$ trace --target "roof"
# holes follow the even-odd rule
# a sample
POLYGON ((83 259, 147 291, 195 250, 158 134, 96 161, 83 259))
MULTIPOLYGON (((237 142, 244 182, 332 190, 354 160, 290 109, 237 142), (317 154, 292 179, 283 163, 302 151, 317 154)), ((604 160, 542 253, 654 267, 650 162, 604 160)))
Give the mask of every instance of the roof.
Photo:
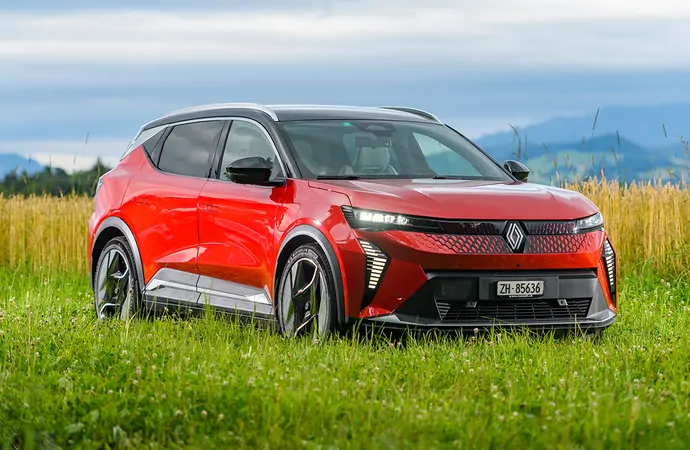
POLYGON ((145 125, 142 130, 181 121, 215 117, 246 116, 250 117, 262 114, 276 122, 287 121, 330 119, 339 120, 373 120, 408 121, 434 123, 442 122, 430 113, 413 108, 405 107, 374 107, 319 105, 272 105, 268 106, 251 103, 219 103, 221 104, 204 105, 187 108, 171 112, 145 125))

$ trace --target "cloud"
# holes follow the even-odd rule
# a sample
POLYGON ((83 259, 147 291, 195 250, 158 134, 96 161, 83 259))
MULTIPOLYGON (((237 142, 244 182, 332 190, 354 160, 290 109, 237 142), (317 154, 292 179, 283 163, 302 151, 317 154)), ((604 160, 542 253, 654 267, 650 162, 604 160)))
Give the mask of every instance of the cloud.
POLYGON ((325 16, 321 8, 309 7, 303 2, 293 9, 237 10, 126 10, 122 9, 56 12, 0 12, 0 61, 16 63, 38 61, 59 66, 81 63, 106 66, 139 65, 159 67, 163 73, 168 67, 199 64, 208 66, 249 64, 274 70, 317 63, 351 68, 356 77, 370 73, 384 73, 391 68, 474 68, 491 67, 506 70, 540 67, 562 70, 583 67, 612 68, 673 68, 690 66, 690 46, 670 46, 668 43, 689 41, 690 2, 633 0, 629 1, 571 0, 473 0, 464 2, 433 0, 422 6, 420 2, 384 0, 375 3, 360 1, 333 1, 325 16))
POLYGON ((670 44, 690 41, 690 3, 674 0, 464 0, 266 0, 249 2, 244 0, 149 0, 64 1, 24 0, 20 6, 0 6, 0 132, 0 153, 16 152, 69 169, 91 165, 98 154, 115 161, 139 126, 167 111, 190 105, 223 101, 252 101, 273 103, 405 104, 431 110, 470 137, 507 128, 508 123, 521 125, 557 114, 578 114, 611 104, 655 104, 672 101, 690 101, 690 46, 670 44), (85 150, 82 137, 90 131, 92 142, 85 150))

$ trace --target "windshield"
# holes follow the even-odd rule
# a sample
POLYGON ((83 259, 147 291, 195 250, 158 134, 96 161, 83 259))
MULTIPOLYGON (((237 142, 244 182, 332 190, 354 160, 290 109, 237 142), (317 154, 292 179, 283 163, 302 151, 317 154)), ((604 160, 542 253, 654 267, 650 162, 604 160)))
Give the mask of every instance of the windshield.
POLYGON ((285 122, 279 124, 290 144, 303 178, 456 178, 474 180, 510 181, 510 177, 493 161, 462 136, 444 125, 412 122, 356 120, 354 121, 318 120, 285 122))

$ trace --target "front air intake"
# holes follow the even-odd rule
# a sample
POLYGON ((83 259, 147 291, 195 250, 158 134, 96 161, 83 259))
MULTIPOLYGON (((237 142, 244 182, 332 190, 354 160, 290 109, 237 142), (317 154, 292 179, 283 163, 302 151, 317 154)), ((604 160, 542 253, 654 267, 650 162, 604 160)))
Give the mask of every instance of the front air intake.
POLYGON ((376 245, 364 240, 358 240, 366 256, 366 290, 363 302, 362 307, 367 306, 371 301, 375 292, 379 285, 389 261, 388 256, 379 248, 376 245))
POLYGON ((614 251, 608 239, 604 241, 602 256, 611 295, 614 305, 617 305, 616 298, 616 256, 614 251))

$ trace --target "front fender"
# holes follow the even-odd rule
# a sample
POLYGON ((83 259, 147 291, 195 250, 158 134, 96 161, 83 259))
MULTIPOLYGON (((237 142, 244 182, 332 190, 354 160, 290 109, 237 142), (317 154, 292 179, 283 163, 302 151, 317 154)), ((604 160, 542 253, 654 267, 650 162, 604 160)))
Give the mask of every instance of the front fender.
POLYGON ((334 243, 327 237, 325 233, 314 226, 309 224, 302 224, 293 228, 284 236, 280 245, 276 260, 276 265, 274 271, 274 294, 277 290, 277 285, 279 281, 279 275, 281 271, 280 265, 281 257, 296 239, 305 238, 315 241, 324 252, 326 256, 335 279, 335 283, 337 314, 338 320, 340 324, 346 324, 345 311, 345 296, 341 261, 335 249, 334 243))

